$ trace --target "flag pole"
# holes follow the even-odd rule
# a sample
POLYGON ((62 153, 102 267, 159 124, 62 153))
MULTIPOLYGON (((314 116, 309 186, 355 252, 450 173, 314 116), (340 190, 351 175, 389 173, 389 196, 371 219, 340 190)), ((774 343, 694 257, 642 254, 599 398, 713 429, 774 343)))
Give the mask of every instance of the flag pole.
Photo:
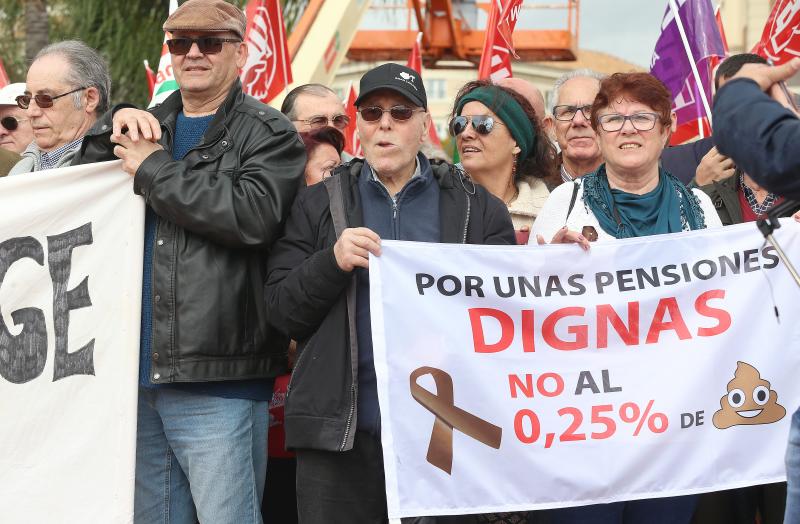
MULTIPOLYGON (((705 90, 698 71, 695 60, 691 51, 685 31, 676 2, 676 0, 669 0, 669 5, 676 21, 677 25, 685 51, 689 59, 691 69, 697 85, 700 96, 709 124, 712 125, 712 117, 709 103, 705 93, 705 90)), ((701 139, 704 138, 704 132, 702 120, 698 126, 701 139)))

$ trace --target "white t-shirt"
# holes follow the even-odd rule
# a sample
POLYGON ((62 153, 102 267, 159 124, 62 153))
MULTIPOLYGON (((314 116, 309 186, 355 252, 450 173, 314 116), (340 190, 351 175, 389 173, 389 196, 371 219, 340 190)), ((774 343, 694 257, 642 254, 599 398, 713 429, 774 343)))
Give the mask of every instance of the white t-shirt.
MULTIPOLYGON (((536 235, 542 235, 545 241, 549 243, 557 231, 567 224, 569 230, 581 232, 584 226, 592 226, 597 231, 598 237, 597 241, 608 241, 616 238, 603 230, 594 214, 583 201, 583 190, 582 179, 574 183, 564 183, 553 190, 538 215, 533 225, 529 239, 529 244, 536 245, 536 235), (567 213, 572 196, 575 183, 579 184, 573 208, 567 218, 567 213)), ((705 193, 698 189, 693 189, 694 194, 698 197, 705 219, 706 228, 722 227, 722 224, 711 200, 705 193)))

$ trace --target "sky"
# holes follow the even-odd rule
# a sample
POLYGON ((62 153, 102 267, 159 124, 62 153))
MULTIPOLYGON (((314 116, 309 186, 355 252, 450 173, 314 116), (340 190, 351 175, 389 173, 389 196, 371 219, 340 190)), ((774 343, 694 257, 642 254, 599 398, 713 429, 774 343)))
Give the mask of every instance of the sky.
POLYGON ((660 33, 660 26, 667 4, 667 0, 581 0, 580 5, 581 15, 579 47, 606 52, 627 60, 648 69, 655 45, 660 33))

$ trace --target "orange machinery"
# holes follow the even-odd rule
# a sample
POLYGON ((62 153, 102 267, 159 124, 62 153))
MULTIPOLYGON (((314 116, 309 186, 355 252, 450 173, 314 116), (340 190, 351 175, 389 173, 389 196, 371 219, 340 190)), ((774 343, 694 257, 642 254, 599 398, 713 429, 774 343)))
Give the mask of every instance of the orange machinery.
MULTIPOLYGON (((347 58, 356 61, 406 60, 420 28, 422 33, 423 62, 426 67, 435 67, 440 60, 461 60, 479 64, 486 32, 484 28, 470 27, 470 22, 463 15, 463 7, 481 9, 488 13, 491 0, 406 0, 406 5, 372 5, 369 9, 406 9, 406 28, 387 30, 358 30, 347 50, 347 58), (417 23, 412 28, 412 19, 417 23)), ((517 53, 522 61, 552 61, 575 60, 579 25, 579 0, 562 0, 549 3, 525 2, 522 9, 564 11, 565 24, 556 29, 531 29, 518 26, 514 33, 514 42, 517 53)), ((325 0, 310 0, 305 12, 289 38, 290 54, 294 57, 309 30, 317 20, 317 15, 325 0)))

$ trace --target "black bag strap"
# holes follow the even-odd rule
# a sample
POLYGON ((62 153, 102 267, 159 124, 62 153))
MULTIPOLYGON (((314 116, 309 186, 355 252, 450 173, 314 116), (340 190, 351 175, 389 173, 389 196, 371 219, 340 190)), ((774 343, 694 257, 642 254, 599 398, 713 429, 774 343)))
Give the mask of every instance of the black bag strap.
POLYGON ((341 175, 336 175, 325 178, 323 182, 326 188, 328 194, 330 211, 333 222, 336 237, 339 238, 346 227, 346 214, 345 216, 342 188, 342 179, 341 175))
POLYGON ((570 203, 568 209, 565 219, 565 225, 574 207, 576 201, 579 185, 578 181, 576 179, 573 183, 573 191, 571 197, 570 203))
MULTIPOLYGON (((323 180, 329 197, 329 206, 336 236, 338 239, 347 226, 344 203, 342 184, 342 174, 335 174, 323 180)), ((358 354, 356 320, 356 283, 357 279, 353 277, 349 282, 346 293, 346 307, 348 315, 348 326, 351 366, 353 377, 357 376, 358 364, 358 354)), ((352 449, 354 442, 355 431, 350 431, 346 442, 342 444, 342 450, 352 449)))

